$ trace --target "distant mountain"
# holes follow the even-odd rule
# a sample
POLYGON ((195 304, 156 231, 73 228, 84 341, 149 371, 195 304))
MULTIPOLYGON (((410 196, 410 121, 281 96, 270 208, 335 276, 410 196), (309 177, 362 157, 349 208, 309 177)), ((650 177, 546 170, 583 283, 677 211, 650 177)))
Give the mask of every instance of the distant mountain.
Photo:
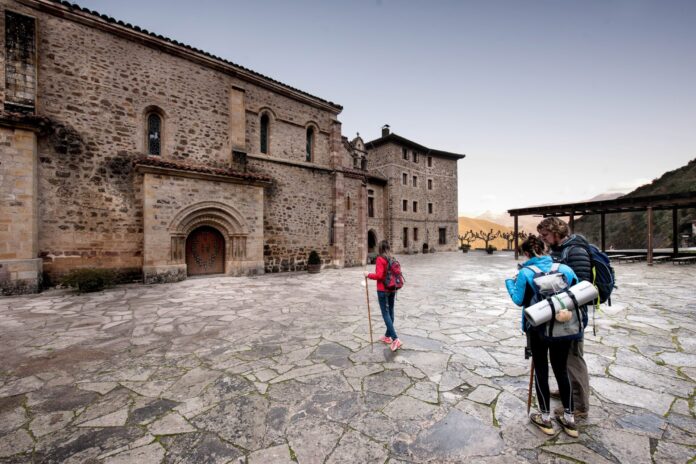
MULTIPOLYGON (((606 247, 612 246, 617 249, 636 248, 647 248, 647 217, 645 212, 619 213, 606 215, 606 247)), ((634 190, 623 197, 627 198, 671 193, 696 192, 696 158, 681 168, 668 172, 653 181, 634 190)), ((672 211, 655 211, 654 216, 654 246, 667 248, 672 246, 672 211)), ((575 220, 575 232, 585 235, 590 241, 599 244, 600 238, 600 215, 590 215, 575 220)), ((678 216, 678 222, 680 229, 690 228, 691 222, 696 220, 696 209, 680 209, 678 216)))
MULTIPOLYGON (((514 219, 507 212, 497 213, 487 211, 475 217, 475 219, 485 220, 510 228, 514 228, 514 219)), ((536 231, 536 226, 541 219, 540 217, 526 216, 518 216, 518 226, 521 231, 530 232, 536 231)))
POLYGON ((600 201, 616 199, 625 195, 624 193, 603 193, 591 198, 586 201, 600 201))

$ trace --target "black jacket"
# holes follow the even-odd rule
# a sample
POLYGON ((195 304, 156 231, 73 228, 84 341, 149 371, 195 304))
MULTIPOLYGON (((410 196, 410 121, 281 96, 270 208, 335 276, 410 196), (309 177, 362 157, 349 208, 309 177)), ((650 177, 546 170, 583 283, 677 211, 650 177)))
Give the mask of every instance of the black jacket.
POLYGON ((587 251, 584 247, 578 245, 589 245, 586 239, 580 235, 573 234, 568 239, 558 246, 551 247, 551 254, 554 261, 561 262, 569 266, 576 274, 579 280, 584 280, 592 282, 591 260, 587 251), (561 260, 565 249, 568 249, 566 259, 561 260))

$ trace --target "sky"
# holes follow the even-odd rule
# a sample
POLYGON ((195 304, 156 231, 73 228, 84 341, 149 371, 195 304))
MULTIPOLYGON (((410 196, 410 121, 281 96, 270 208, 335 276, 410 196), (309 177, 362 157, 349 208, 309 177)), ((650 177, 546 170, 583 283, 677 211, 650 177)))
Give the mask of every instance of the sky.
POLYGON ((366 142, 379 137, 384 123, 395 133, 428 147, 467 155, 458 162, 458 200, 460 214, 470 216, 541 204, 583 201, 607 192, 626 192, 696 159, 696 0, 663 0, 413 1, 381 0, 224 0, 76 0, 78 4, 216 55, 319 97, 342 105, 343 134, 351 140, 358 132, 366 142))

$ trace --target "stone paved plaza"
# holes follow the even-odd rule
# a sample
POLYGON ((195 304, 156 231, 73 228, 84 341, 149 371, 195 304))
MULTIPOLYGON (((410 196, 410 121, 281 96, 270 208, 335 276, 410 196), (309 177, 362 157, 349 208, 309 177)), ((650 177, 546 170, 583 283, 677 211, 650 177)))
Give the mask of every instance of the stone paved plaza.
MULTIPOLYGON (((504 291, 503 279, 516 271, 511 253, 486 254, 474 252, 402 256, 408 286, 397 296, 396 327, 406 345, 395 354, 377 342, 370 346, 362 268, 241 278, 220 277, 153 286, 129 285, 82 296, 58 289, 38 295, 0 299, 0 462, 91 463, 293 463, 536 462, 647 463, 687 462, 696 456, 696 290, 696 266, 625 264, 617 266, 618 283, 613 306, 597 317, 597 335, 586 337, 586 358, 591 374, 593 408, 575 440, 560 432, 550 438, 531 426, 525 416, 529 366, 523 355, 524 338, 519 331, 519 312, 504 291)), ((375 341, 384 331, 374 291, 374 282, 369 283, 375 341)))

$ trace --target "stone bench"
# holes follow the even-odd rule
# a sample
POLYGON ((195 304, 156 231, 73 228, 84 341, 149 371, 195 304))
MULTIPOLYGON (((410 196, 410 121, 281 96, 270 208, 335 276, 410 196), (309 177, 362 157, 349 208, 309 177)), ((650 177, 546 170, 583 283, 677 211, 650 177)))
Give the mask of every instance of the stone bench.
POLYGON ((691 264, 696 263, 696 256, 687 256, 689 257, 684 257, 674 258, 672 261, 674 265, 689 264, 691 264))

